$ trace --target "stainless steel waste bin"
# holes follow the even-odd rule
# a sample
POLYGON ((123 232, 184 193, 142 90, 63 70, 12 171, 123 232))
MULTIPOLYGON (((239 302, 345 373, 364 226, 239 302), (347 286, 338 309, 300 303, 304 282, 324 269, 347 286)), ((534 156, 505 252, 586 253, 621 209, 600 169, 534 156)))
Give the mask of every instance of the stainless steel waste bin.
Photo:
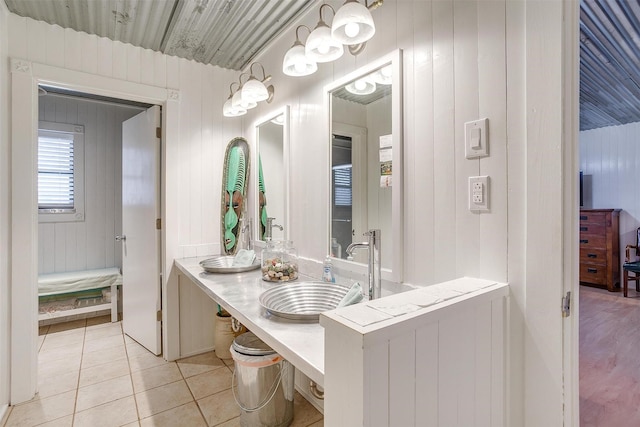
POLYGON ((230 350, 235 366, 232 383, 232 389, 235 400, 241 410, 240 423, 242 427, 285 427, 290 425, 293 419, 294 377, 295 371, 293 366, 252 333, 248 332, 235 338, 230 350))

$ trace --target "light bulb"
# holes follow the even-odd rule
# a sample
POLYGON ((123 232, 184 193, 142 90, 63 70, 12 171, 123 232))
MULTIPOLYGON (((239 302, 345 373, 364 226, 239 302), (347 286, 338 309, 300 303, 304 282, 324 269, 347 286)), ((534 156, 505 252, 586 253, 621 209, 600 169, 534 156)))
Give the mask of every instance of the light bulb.
POLYGON ((317 48, 318 52, 323 55, 327 53, 328 53, 330 48, 328 44, 324 43, 321 43, 317 48))
POLYGON ((344 31, 347 36, 351 38, 357 36, 360 31, 360 25, 356 23, 351 22, 347 24, 346 23, 344 31))
POLYGON ((356 89, 360 90, 364 90, 366 87, 366 82, 362 80, 359 80, 355 82, 355 85, 356 89))
POLYGON ((300 73, 304 72, 306 70, 306 66, 304 63, 298 62, 296 63, 295 63, 294 67, 297 72, 300 73))

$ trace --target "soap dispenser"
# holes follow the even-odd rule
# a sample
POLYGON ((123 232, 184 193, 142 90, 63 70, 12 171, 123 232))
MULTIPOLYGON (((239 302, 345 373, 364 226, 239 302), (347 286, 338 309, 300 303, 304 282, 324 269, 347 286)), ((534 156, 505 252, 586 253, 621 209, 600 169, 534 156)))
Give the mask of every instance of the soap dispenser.
POLYGON ((332 261, 330 256, 327 256, 323 264, 323 271, 322 280, 325 282, 335 283, 335 278, 333 274, 333 270, 332 261))

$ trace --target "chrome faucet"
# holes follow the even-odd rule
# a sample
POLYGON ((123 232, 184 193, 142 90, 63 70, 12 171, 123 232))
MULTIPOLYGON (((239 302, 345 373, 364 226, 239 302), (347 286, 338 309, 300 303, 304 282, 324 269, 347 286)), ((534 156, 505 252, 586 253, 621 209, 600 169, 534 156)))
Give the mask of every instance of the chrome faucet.
POLYGON ((368 251, 368 286, 369 300, 377 299, 381 297, 381 273, 380 250, 380 235, 381 231, 378 229, 373 229, 363 234, 368 237, 368 242, 352 243, 347 247, 346 251, 350 259, 352 259, 352 254, 355 249, 362 248, 366 248, 368 251))
POLYGON ((272 230, 274 227, 280 229, 278 230, 283 231, 283 226, 279 225, 272 222, 276 219, 273 217, 268 217, 266 221, 264 239, 265 237, 265 241, 270 241, 272 237, 272 230))

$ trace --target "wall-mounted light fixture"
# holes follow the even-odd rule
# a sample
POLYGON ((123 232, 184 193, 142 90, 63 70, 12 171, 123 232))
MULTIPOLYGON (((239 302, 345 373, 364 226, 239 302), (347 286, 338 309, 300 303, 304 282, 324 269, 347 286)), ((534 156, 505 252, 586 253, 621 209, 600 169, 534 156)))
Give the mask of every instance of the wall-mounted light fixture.
POLYGON ((239 81, 231 83, 230 88, 230 95, 223 107, 223 115, 226 117, 237 117, 246 114, 247 110, 257 107, 258 102, 265 101, 269 103, 273 100, 274 90, 273 85, 266 86, 265 83, 271 79, 271 75, 266 75, 262 64, 255 62, 250 65, 249 69, 249 73, 241 73, 239 77, 239 81), (262 80, 257 79, 253 71, 254 65, 259 65, 262 70, 262 80), (232 84, 237 84, 238 87, 234 92, 232 84), (243 76, 249 76, 244 82, 242 80, 243 76))
POLYGON ((286 53, 283 62, 283 73, 290 76, 304 76, 312 74, 317 70, 317 66, 316 62, 307 57, 305 53, 305 46, 300 40, 298 32, 301 28, 306 28, 310 33, 311 31, 307 26, 301 25, 296 28, 296 40, 291 48, 286 53))
POLYGON ((296 27, 296 40, 291 48, 286 52, 283 62, 283 72, 290 76, 305 76, 314 73, 317 69, 317 63, 328 62, 338 59, 343 55, 344 49, 343 45, 347 45, 351 55, 357 55, 363 51, 367 41, 375 34, 375 25, 370 10, 379 7, 384 0, 376 0, 369 4, 368 0, 364 0, 364 5, 357 0, 346 0, 342 7, 336 12, 329 4, 322 4, 319 11, 320 18, 318 23, 313 31, 303 25, 296 27), (333 11, 333 20, 330 28, 323 18, 322 11, 326 6, 333 11), (300 40, 298 32, 301 27, 307 28, 310 33, 306 41, 306 47, 300 40))

